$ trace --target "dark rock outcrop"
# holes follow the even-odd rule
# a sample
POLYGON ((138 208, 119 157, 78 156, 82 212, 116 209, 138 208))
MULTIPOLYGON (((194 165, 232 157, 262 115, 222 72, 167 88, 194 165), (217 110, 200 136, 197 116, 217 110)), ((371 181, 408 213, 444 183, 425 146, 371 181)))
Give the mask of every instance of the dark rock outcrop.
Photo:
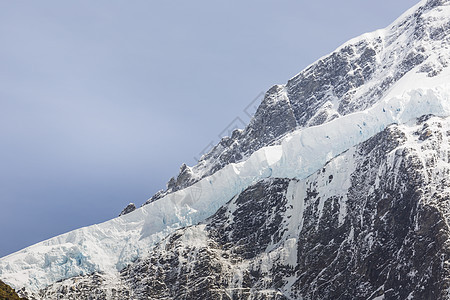
POLYGON ((24 298, 20 298, 13 288, 12 288, 8 285, 2 281, 0 279, 0 300, 22 300, 20 299, 27 300, 24 298))
POLYGON ((136 211, 136 207, 134 203, 131 203, 127 205, 119 215, 120 216, 133 212, 135 209, 136 211))

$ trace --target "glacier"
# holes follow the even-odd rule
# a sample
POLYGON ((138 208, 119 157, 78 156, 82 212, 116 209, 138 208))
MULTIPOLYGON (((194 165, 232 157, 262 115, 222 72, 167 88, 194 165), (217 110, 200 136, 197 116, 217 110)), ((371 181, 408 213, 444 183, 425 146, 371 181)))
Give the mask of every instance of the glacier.
MULTIPOLYGON (((0 259, 0 278, 16 288, 25 287, 32 291, 37 291, 57 281, 71 277, 99 272, 115 274, 130 263, 150 253, 153 247, 165 237, 179 228, 197 224, 209 217, 230 200, 251 185, 265 178, 286 178, 305 179, 333 158, 378 133, 391 124, 403 124, 427 114, 432 114, 443 117, 450 116, 450 70, 446 67, 437 74, 429 76, 421 69, 423 65, 413 68, 400 79, 373 105, 367 109, 342 116, 323 124, 299 129, 286 135, 274 145, 261 148, 241 162, 228 164, 224 168, 186 188, 169 194, 130 213, 103 223, 78 229, 34 245, 0 259)), ((386 29, 362 36, 356 39, 371 39, 381 35, 392 36, 404 19, 410 16, 421 5, 425 5, 428 1, 423 1, 386 29)), ((450 16, 449 5, 434 13, 433 18, 442 20, 450 16)), ((442 57, 438 55, 430 55, 425 62, 432 65, 441 64, 442 57)))

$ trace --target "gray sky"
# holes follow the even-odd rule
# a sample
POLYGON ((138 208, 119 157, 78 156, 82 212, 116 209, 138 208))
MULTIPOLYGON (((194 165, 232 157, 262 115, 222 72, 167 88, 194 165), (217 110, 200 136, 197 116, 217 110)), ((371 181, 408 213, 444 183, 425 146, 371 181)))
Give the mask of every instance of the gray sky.
POLYGON ((192 166, 204 147, 219 140, 217 135, 237 116, 248 122, 243 110, 255 97, 275 84, 285 82, 313 61, 330 52, 349 39, 366 32, 387 26, 417 1, 407 0, 293 1, 153 1, 147 0, 47 1, 17 1, 0 1, 0 227, 2 231, 1 256, 64 232, 114 218, 130 201, 140 205, 155 192, 162 188, 183 162, 192 166))

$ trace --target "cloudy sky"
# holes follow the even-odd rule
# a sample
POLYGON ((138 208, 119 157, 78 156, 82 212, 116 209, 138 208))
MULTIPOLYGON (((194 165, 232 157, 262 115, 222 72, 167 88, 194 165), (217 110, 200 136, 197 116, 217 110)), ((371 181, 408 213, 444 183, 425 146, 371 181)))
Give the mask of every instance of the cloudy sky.
POLYGON ((235 117, 248 121, 244 108, 256 97, 274 84, 283 83, 320 57, 332 51, 348 39, 388 25, 407 9, 415 4, 417 0, 279 1, 165 1, 133 0, 27 1, 0 1, 0 226, 2 233, 0 257, 58 234, 113 218, 130 202, 140 205, 166 183, 184 161, 191 166, 207 144, 220 140, 218 136, 235 117))

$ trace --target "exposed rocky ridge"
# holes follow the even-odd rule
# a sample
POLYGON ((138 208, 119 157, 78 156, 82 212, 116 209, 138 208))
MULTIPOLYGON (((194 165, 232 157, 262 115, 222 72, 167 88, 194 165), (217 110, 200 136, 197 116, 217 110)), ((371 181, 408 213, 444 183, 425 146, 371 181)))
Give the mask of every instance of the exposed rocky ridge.
POLYGON ((120 216, 133 212, 135 209, 136 211, 136 207, 134 203, 129 203, 122 211, 119 215, 120 216))
POLYGON ((449 261, 450 257, 448 220, 450 209, 450 120, 425 115, 414 124, 392 126, 332 160, 319 171, 304 180, 276 178, 263 180, 243 191, 204 223, 179 230, 162 241, 150 254, 124 269, 114 284, 106 275, 98 274, 67 280, 50 286, 41 292, 42 299, 448 299, 450 284, 449 261))
POLYGON ((208 153, 204 155, 195 167, 182 166, 177 177, 169 180, 166 191, 160 191, 144 204, 150 203, 170 193, 182 189, 215 172, 228 164, 240 161, 259 149, 276 142, 280 137, 297 128, 318 125, 353 112, 363 110, 371 106, 385 95, 387 91, 407 73, 417 67, 417 72, 424 72, 431 76, 435 76, 448 66, 449 58, 447 47, 450 41, 450 20, 442 21, 429 12, 441 12, 448 4, 449 0, 430 0, 421 2, 414 12, 401 18, 385 29, 361 36, 345 44, 329 55, 319 60, 291 79, 284 85, 276 85, 269 89, 248 126, 243 130, 235 130, 231 137, 225 137, 208 153))
POLYGON ((27 300, 24 298, 20 298, 17 294, 14 289, 9 286, 2 281, 0 279, 0 300, 22 300, 20 299, 27 300))

